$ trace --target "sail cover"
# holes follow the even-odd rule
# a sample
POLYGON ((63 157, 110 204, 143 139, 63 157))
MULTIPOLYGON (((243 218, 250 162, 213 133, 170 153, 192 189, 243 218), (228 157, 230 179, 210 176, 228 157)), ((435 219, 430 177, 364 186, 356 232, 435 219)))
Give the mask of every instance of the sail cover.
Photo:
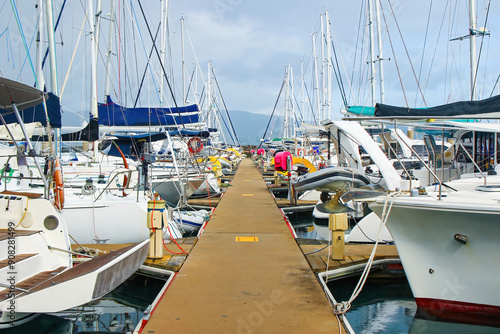
POLYGON ((178 126, 195 123, 199 121, 200 110, 197 104, 174 108, 151 108, 147 107, 133 108, 128 108, 117 104, 112 101, 111 97, 107 96, 107 103, 98 105, 99 124, 105 126, 167 126, 178 125, 178 126))
POLYGON ((469 115, 472 118, 498 118, 500 115, 500 95, 486 99, 474 101, 463 101, 427 108, 414 108, 400 107, 383 104, 376 104, 375 109, 375 117, 404 117, 427 118, 467 118, 469 115))
POLYGON ((59 97, 51 93, 46 94, 33 87, 24 84, 19 82, 0 77, 0 113, 7 124, 16 123, 18 122, 13 110, 12 103, 15 103, 20 113, 22 119, 24 123, 30 123, 39 122, 46 127, 47 119, 43 103, 43 96, 46 96, 47 113, 52 127, 61 128, 61 110, 59 97))

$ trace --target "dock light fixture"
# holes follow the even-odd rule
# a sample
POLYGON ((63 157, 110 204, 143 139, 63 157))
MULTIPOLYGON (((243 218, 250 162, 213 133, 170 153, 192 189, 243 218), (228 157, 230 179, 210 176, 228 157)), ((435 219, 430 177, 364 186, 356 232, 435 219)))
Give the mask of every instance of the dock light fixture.
POLYGON ((464 235, 459 234, 455 234, 454 237, 455 240, 460 243, 464 245, 466 245, 468 240, 468 237, 464 235))

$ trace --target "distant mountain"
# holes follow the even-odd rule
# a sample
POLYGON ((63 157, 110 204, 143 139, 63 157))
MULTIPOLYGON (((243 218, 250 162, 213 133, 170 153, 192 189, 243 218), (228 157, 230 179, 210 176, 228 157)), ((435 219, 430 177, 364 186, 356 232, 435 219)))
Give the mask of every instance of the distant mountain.
MULTIPOLYGON (((229 113, 231 117, 233 125, 240 141, 244 145, 259 145, 262 137, 266 129, 266 127, 269 121, 269 115, 258 114, 245 111, 230 111, 229 113)), ((277 124, 281 124, 282 123, 278 118, 271 123, 271 127, 273 123, 277 124)))

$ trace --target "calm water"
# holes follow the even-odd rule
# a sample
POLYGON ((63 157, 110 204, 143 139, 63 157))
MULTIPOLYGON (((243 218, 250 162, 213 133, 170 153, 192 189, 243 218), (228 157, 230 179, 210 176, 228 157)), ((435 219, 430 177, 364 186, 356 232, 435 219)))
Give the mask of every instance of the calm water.
MULTIPOLYGON (((61 313, 54 315, 40 315, 33 320, 16 328, 0 330, 1 333, 30 334, 34 333, 47 334, 92 333, 124 333, 131 332, 142 317, 144 311, 152 302, 164 284, 164 281, 149 278, 139 275, 134 275, 114 291, 94 303, 86 305, 70 312, 61 313)), ((356 333, 472 333, 500 333, 500 328, 441 322, 417 315, 417 308, 408 284, 405 279, 389 280, 373 280, 369 279, 360 295, 354 302, 352 307, 347 313, 347 319, 356 333)), ((308 215, 291 215, 290 219, 295 228, 297 235, 302 238, 323 238, 314 226, 312 216, 308 215)), ((357 283, 357 277, 327 283, 337 301, 348 300, 357 283)))
MULTIPOLYGON (((415 334, 428 333, 500 333, 500 328, 438 321, 417 311, 417 307, 408 283, 406 279, 383 280, 379 279, 373 280, 368 279, 361 293, 353 303, 352 308, 347 312, 346 316, 351 326, 356 333, 370 334, 375 333, 411 333, 415 334)), ((291 214, 289 218, 299 238, 325 239, 324 227, 314 223, 314 219, 311 215, 299 214, 291 214)), ((349 299, 358 281, 358 276, 328 283, 329 288, 338 303, 349 299)))
POLYGON ((1 333, 32 334, 36 333, 43 334, 94 333, 104 333, 108 332, 119 333, 124 333, 133 332, 137 324, 142 318, 144 310, 150 305, 166 281, 157 280, 140 275, 133 275, 132 277, 110 293, 97 301, 66 312, 53 315, 41 315, 23 325, 8 329, 0 330, 1 333))

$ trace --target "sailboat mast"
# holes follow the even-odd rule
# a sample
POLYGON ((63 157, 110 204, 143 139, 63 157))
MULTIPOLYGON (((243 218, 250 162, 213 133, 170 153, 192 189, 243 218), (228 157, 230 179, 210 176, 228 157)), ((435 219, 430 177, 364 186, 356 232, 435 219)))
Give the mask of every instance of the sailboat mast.
POLYGON ((477 21, 476 16, 476 7, 475 0, 469 0, 469 22, 470 28, 469 26, 470 42, 470 64, 471 86, 471 100, 476 100, 476 81, 477 69, 476 46, 477 21))
POLYGON ((36 79, 37 89, 43 91, 45 85, 43 73, 42 69, 43 53, 42 40, 43 42, 43 28, 44 30, 43 23, 43 0, 38 0, 38 14, 39 18, 38 23, 38 28, 36 45, 37 49, 36 58, 36 79))
MULTIPOLYGON (((58 89, 57 72, 56 60, 55 45, 54 23, 53 18, 53 4, 52 0, 45 0, 45 10, 46 28, 48 40, 49 48, 49 56, 50 72, 51 86, 50 91, 56 95, 59 95, 58 89)), ((55 127, 54 132, 54 136, 55 152, 57 156, 61 157, 61 152, 60 129, 55 127)))
POLYGON ((320 103, 319 80, 318 71, 318 65, 316 47, 315 34, 312 34, 312 41, 313 51, 314 71, 314 78, 316 94, 317 109, 318 117, 318 121, 319 121, 323 120, 319 117, 321 116, 320 112, 321 108, 320 103))
POLYGON ((367 2, 368 6, 368 22, 369 28, 370 50, 370 65, 371 71, 370 86, 371 90, 372 106, 375 106, 375 96, 376 92, 375 85, 375 65, 374 44, 373 27, 372 10, 373 12, 372 5, 372 0, 368 0, 367 2))
POLYGON ((184 43, 184 19, 182 16, 180 20, 181 22, 181 42, 182 64, 181 68, 182 72, 182 99, 183 105, 185 105, 186 97, 185 91, 186 89, 186 84, 185 71, 186 73, 185 66, 185 62, 184 43))
MULTIPOLYGON (((161 3, 162 13, 161 22, 162 26, 161 35, 161 64, 165 64, 166 55, 167 41, 167 37, 168 15, 168 0, 162 0, 161 3)), ((164 91, 164 83, 165 79, 163 77, 161 81, 160 79, 160 104, 163 105, 164 91)))
POLYGON ((320 115, 320 120, 321 120, 325 119, 325 115, 326 95, 326 85, 325 64, 325 37, 324 16, 322 15, 320 16, 321 28, 321 46, 322 68, 322 72, 321 70, 322 78, 322 105, 320 115))
POLYGON ((380 97, 380 103, 385 103, 384 78, 383 56, 382 35, 381 27, 380 10, 380 2, 379 0, 375 0, 376 7, 377 25, 378 53, 379 75, 380 97))
POLYGON ((107 52, 106 69, 105 92, 105 98, 106 100, 109 95, 110 97, 110 81, 112 53, 113 40, 114 26, 114 18, 115 0, 111 0, 110 3, 110 18, 108 36, 108 45, 107 52))
MULTIPOLYGON (((97 88, 97 57, 96 49, 97 51, 95 36, 95 27, 96 21, 93 8, 93 0, 89 0, 89 10, 90 16, 89 20, 90 26, 90 32, 89 30, 91 45, 91 102, 90 106, 91 112, 94 118, 98 119, 97 88)), ((93 158, 94 162, 98 162, 98 141, 93 142, 93 158)))
POLYGON ((330 119, 331 115, 331 110, 332 98, 331 94, 332 86, 332 75, 331 48, 330 23, 329 14, 327 10, 325 13, 325 18, 326 40, 325 42, 327 50, 327 60, 326 58, 327 64, 327 102, 325 119, 330 119))
POLYGON ((285 113, 284 122, 285 120, 283 136, 284 138, 288 138, 289 137, 288 133, 289 121, 289 67, 288 65, 285 69, 285 113))

